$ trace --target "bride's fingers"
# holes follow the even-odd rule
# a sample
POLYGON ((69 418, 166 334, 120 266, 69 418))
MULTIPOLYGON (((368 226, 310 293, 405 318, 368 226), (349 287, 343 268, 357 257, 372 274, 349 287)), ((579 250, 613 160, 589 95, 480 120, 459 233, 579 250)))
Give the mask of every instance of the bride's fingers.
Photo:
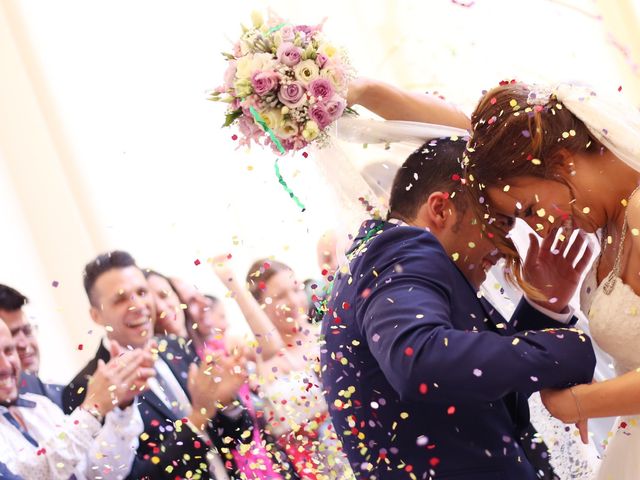
POLYGON ((575 424, 575 425, 579 432, 581 440, 585 445, 589 443, 588 424, 588 420, 584 419, 586 420, 582 420, 575 424))
POLYGON ((571 246, 567 249, 566 258, 572 265, 582 248, 587 240, 585 232, 578 232, 571 246))
POLYGON ((540 247, 543 252, 550 251, 558 232, 558 228, 556 227, 557 228, 553 228, 543 240, 541 247, 540 247))
POLYGON ((526 257, 525 261, 525 265, 528 265, 537 258, 539 254, 540 248, 536 234, 529 233, 529 238, 530 242, 528 251, 526 257))
POLYGON ((563 255, 565 249, 571 236, 571 231, 563 227, 557 235, 557 240, 554 251, 551 253, 556 253, 560 255, 563 255))
POLYGON ((585 271, 588 266, 593 254, 594 250, 593 245, 589 242, 582 256, 575 266, 575 270, 580 274, 585 271))

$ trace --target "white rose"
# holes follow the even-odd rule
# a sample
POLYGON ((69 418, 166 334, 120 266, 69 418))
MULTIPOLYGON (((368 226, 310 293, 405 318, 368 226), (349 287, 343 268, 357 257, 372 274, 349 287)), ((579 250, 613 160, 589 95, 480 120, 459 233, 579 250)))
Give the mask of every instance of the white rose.
POLYGON ((238 80, 247 79, 251 78, 253 60, 253 56, 249 55, 241 57, 237 61, 236 68, 236 77, 238 80))
POLYGON ((275 132, 282 128, 284 122, 283 117, 279 110, 275 109, 269 109, 258 112, 268 127, 275 132))
POLYGON ((319 68, 313 60, 304 60, 294 67, 294 72, 296 79, 306 85, 312 81, 318 78, 320 72, 319 68))
POLYGON ((276 62, 271 54, 267 53, 260 53, 253 55, 253 58, 251 68, 251 74, 257 71, 261 71, 272 70, 276 67, 276 62))
POLYGON ((282 122, 282 123, 277 130, 276 133, 280 138, 286 139, 291 137, 297 135, 298 131, 298 125, 295 121, 290 120, 282 122))

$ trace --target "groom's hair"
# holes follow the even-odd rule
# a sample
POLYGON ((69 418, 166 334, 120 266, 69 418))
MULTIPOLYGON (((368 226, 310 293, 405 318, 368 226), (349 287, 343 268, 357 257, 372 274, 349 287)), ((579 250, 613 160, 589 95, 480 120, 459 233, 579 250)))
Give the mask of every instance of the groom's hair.
POLYGON ((448 192, 453 203, 460 214, 465 212, 467 204, 465 194, 462 183, 463 171, 462 163, 466 147, 466 138, 448 137, 428 141, 410 155, 405 161, 396 174, 392 186, 389 205, 389 217, 409 221, 413 220, 417 216, 419 208, 425 203, 430 194, 437 191, 448 192))

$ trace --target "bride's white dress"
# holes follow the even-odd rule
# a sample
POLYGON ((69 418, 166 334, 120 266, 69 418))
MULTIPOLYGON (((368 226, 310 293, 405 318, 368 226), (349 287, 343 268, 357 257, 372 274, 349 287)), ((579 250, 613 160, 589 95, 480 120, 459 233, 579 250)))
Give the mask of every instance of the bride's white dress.
MULTIPOLYGON (((591 335, 600 348, 606 352, 614 359, 616 374, 621 375, 640 367, 640 297, 619 278, 618 267, 598 287, 596 277, 596 263, 583 284, 581 298, 581 309, 588 314, 591 335), (605 285, 610 282, 611 289, 608 293, 605 285)), ((627 416, 617 418, 610 434, 602 461, 595 480, 636 480, 640 478, 640 416, 627 416)))

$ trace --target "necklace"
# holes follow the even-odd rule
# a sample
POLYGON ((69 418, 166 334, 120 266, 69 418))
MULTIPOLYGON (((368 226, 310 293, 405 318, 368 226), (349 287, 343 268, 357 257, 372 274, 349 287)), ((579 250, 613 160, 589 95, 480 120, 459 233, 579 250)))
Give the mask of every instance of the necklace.
MULTIPOLYGON (((614 288, 617 278, 620 276, 622 259, 624 248, 624 243, 626 239, 626 232, 628 228, 627 209, 628 203, 640 188, 640 184, 630 194, 627 199, 627 203, 625 206, 624 219, 616 254, 613 267, 610 273, 608 274, 603 283, 603 291, 606 295, 610 295, 614 288)), ((607 243, 608 229, 605 225, 601 242, 601 252, 604 252, 607 243)))

